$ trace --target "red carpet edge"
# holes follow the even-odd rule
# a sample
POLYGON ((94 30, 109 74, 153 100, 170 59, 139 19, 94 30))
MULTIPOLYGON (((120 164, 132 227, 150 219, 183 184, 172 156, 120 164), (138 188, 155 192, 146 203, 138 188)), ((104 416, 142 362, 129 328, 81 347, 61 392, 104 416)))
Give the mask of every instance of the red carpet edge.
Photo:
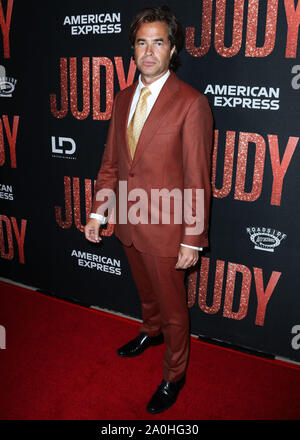
MULTIPOLYGON (((43 293, 37 291, 38 288, 26 286, 21 286, 14 282, 9 280, 4 281, 0 279, 0 285, 12 286, 21 290, 29 292, 31 294, 35 294, 39 296, 46 297, 53 300, 64 304, 68 304, 72 307, 79 308, 88 312, 92 312, 97 314, 101 314, 107 317, 112 317, 136 326, 138 327, 141 323, 133 318, 132 318, 117 314, 117 312, 103 310, 99 308, 94 308, 94 306, 83 306, 67 300, 43 293)), ((241 346, 241 351, 237 349, 231 349, 230 347, 217 344, 214 344, 212 340, 212 342, 205 342, 198 339, 197 336, 192 335, 191 337, 192 343, 199 344, 205 346, 210 346, 212 345, 222 350, 238 354, 245 357, 256 358, 268 363, 275 365, 285 366, 285 367, 293 369, 300 370, 300 364, 287 360, 272 359, 266 358, 260 355, 251 354, 243 351, 241 346)))

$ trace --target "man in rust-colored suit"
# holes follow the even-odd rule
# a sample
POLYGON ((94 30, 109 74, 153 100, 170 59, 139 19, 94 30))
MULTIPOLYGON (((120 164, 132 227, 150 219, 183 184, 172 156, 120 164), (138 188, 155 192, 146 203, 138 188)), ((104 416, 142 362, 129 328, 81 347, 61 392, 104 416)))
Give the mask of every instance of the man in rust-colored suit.
POLYGON ((118 349, 118 355, 125 357, 137 356, 149 347, 165 342, 166 346, 163 364, 163 379, 146 407, 150 413, 157 413, 165 410, 175 403, 179 392, 184 385, 189 353, 190 334, 189 319, 184 281, 185 270, 197 264, 199 250, 208 245, 208 220, 211 191, 210 186, 210 171, 213 123, 210 108, 206 97, 177 78, 169 69, 174 69, 183 40, 181 27, 168 7, 144 8, 134 19, 130 28, 130 41, 134 50, 134 58, 140 74, 138 81, 118 94, 115 99, 106 146, 97 180, 90 219, 85 228, 86 239, 96 243, 100 241, 99 231, 101 226, 107 219, 108 202, 112 193, 116 194, 115 233, 123 244, 141 299, 143 320, 138 337, 118 349), (160 190, 158 201, 150 200, 160 190), (188 201, 184 200, 184 194, 189 194, 188 201))

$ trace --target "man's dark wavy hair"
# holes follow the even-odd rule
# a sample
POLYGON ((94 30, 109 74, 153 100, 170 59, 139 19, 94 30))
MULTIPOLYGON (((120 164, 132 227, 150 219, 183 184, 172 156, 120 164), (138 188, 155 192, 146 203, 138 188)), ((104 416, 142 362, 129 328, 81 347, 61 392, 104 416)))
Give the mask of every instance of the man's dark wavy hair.
POLYGON ((130 26, 129 35, 129 40, 132 48, 134 48, 136 34, 139 28, 142 23, 149 23, 157 21, 161 21, 166 23, 168 27, 168 35, 171 47, 172 49, 175 45, 175 50, 170 60, 169 67, 170 69, 175 70, 179 65, 179 59, 178 52, 182 49, 183 45, 183 34, 181 25, 178 21, 173 13, 168 6, 161 6, 157 7, 148 7, 144 8, 134 17, 130 26))

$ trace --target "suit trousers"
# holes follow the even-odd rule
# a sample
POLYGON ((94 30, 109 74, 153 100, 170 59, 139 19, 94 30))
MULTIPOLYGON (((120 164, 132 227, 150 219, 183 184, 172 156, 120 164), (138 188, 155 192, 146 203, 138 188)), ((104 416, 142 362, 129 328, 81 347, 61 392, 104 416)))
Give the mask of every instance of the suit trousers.
POLYGON ((144 332, 151 336, 156 336, 162 332, 164 336, 165 346, 165 350, 163 362, 163 378, 167 381, 172 382, 180 380, 185 374, 188 362, 190 343, 190 328, 185 286, 184 282, 185 270, 179 270, 174 268, 177 261, 177 257, 165 257, 155 256, 140 252, 132 245, 130 246, 124 246, 134 280, 138 290, 141 301, 143 321, 139 332, 144 332))

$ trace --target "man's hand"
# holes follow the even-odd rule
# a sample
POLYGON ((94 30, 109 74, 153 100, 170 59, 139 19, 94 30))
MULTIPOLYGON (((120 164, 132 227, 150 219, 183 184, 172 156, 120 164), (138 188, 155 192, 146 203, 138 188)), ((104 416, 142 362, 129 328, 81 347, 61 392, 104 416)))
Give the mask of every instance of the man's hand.
POLYGON ((199 255, 198 250, 183 246, 180 246, 177 263, 176 262, 175 269, 186 269, 195 265, 199 259, 199 255))
POLYGON ((84 230, 86 239, 94 243, 98 243, 102 240, 99 234, 101 223, 96 219, 91 218, 86 225, 84 230))

